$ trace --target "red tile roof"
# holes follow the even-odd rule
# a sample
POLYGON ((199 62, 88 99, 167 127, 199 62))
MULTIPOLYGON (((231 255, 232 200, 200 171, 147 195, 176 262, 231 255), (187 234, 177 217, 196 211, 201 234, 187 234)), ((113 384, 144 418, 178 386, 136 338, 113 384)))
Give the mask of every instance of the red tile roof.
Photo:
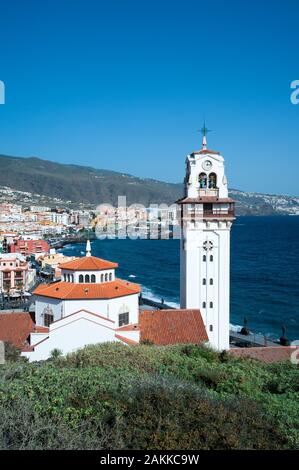
POLYGON ((0 313, 0 340, 6 342, 10 343, 19 349, 25 349, 29 344, 27 340, 31 332, 34 332, 35 328, 35 325, 29 313, 0 313))
POLYGON ((129 345, 136 345, 139 343, 135 341, 126 337, 116 334, 115 333, 115 338, 116 338, 129 345))
POLYGON ((91 256, 87 256, 89 257, 84 257, 73 260, 59 265, 60 269, 70 270, 87 271, 93 271, 109 269, 118 267, 118 263, 112 262, 95 257, 91 256))
POLYGON ((195 151, 191 153, 191 155, 204 154, 211 154, 220 155, 220 152, 207 149, 200 149, 202 150, 195 151))
POLYGON ((164 345, 182 343, 191 343, 196 344, 208 341, 208 337, 206 331, 201 315, 200 310, 192 309, 174 309, 172 310, 150 310, 140 311, 139 315, 140 341, 148 340, 158 345, 164 345))
POLYGON ((120 297, 140 293, 140 285, 119 279, 114 280, 116 281, 93 284, 93 283, 84 284, 86 283, 79 283, 59 282, 46 285, 44 284, 38 286, 33 293, 35 295, 53 298, 70 300, 79 299, 107 299, 120 297))
POLYGON ((263 347, 241 348, 233 348, 229 350, 229 353, 237 357, 248 357, 262 361, 268 363, 279 362, 290 361, 292 355, 294 352, 297 357, 299 361, 299 348, 295 346, 278 346, 276 347, 263 347), (297 349, 297 354, 295 353, 297 349))
POLYGON ((176 203, 181 204, 193 204, 198 203, 196 204, 210 203, 225 204, 229 203, 233 203, 235 202, 233 199, 229 198, 219 198, 215 196, 201 196, 203 197, 192 198, 184 197, 176 201, 176 203))

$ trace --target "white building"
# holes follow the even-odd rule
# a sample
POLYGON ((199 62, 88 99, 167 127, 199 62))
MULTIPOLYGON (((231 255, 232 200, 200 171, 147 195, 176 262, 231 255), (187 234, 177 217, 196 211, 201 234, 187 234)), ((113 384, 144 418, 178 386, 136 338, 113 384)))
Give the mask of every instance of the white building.
POLYGON ((132 341, 138 342, 138 330, 131 325, 138 325, 139 306, 138 302, 141 286, 116 278, 114 273, 119 264, 91 256, 90 249, 90 242, 87 242, 87 249, 86 256, 60 265, 62 281, 38 286, 34 292, 35 298, 35 323, 39 331, 31 334, 30 339, 31 351, 23 353, 31 360, 39 360, 48 358, 52 350, 56 348, 60 349, 64 354, 89 344, 118 340, 122 341, 121 330, 126 329, 124 342, 132 341))
POLYGON ((193 309, 200 309, 209 339, 210 344, 218 350, 229 349, 229 302, 230 280, 230 231, 234 216, 234 201, 228 197, 228 190, 224 167, 224 160, 220 153, 207 149, 206 140, 206 130, 204 126, 202 149, 188 155, 186 161, 185 196, 177 202, 181 207, 181 226, 182 230, 180 252, 180 296, 181 308, 193 309))

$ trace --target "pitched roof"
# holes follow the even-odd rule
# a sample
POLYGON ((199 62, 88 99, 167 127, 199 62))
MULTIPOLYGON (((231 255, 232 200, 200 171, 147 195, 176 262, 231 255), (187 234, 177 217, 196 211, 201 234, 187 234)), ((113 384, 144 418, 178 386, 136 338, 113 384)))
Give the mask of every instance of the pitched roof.
POLYGON ((196 344, 208 341, 208 337, 206 331, 201 315, 200 310, 194 309, 174 309, 168 310, 148 310, 140 311, 139 316, 139 325, 141 332, 139 341, 148 340, 158 345, 164 345, 182 343, 191 343, 196 344))
POLYGON ((92 256, 85 256, 65 263, 61 263, 59 266, 60 269, 70 270, 87 271, 93 271, 109 269, 118 267, 118 263, 113 262, 92 256))
POLYGON ((34 295, 60 299, 72 300, 77 299, 107 299, 120 297, 140 293, 140 285, 119 279, 114 280, 116 281, 100 283, 87 283, 89 284, 81 283, 58 282, 46 285, 39 285, 33 293, 34 295))
POLYGON ((191 153, 191 155, 202 154, 211 154, 220 155, 220 152, 207 149, 200 149, 202 150, 195 151, 191 153))
POLYGON ((6 342, 10 343, 19 349, 24 349, 28 344, 27 340, 31 332, 34 332, 35 328, 35 325, 29 313, 0 313, 0 340, 6 342))

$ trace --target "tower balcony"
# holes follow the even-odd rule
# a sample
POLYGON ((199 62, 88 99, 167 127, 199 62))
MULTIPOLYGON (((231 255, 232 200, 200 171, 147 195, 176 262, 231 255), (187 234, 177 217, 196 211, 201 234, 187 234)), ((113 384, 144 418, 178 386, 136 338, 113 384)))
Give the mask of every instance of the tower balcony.
POLYGON ((203 189, 200 188, 198 191, 199 198, 200 197, 218 197, 219 195, 219 189, 217 188, 213 188, 207 189, 209 188, 203 189))

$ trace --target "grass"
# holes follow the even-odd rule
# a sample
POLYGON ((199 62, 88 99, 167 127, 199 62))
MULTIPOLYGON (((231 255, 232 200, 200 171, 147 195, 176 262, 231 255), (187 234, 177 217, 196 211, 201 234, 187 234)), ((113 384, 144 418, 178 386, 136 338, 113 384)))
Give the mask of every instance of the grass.
POLYGON ((66 357, 57 357, 42 363, 10 362, 0 368, 0 449, 168 449, 299 449, 299 368, 292 363, 266 364, 254 360, 236 358, 226 354, 219 354, 205 347, 188 345, 180 345, 161 347, 143 345, 128 347, 116 342, 87 347, 66 357))

